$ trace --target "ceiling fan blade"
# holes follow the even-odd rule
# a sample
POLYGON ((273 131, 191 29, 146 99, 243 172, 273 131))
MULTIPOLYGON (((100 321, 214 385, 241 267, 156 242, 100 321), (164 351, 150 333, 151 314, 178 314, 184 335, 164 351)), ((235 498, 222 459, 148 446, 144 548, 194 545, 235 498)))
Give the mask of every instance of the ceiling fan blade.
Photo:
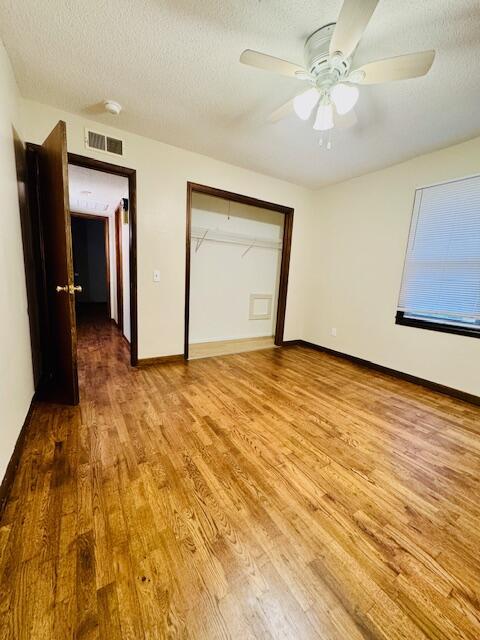
POLYGON ((349 79, 352 82, 360 84, 375 84, 398 80, 413 78, 425 75, 431 68, 435 55, 435 50, 426 51, 403 55, 376 61, 367 64, 354 71, 349 79))
POLYGON ((247 49, 240 55, 240 62, 247 65, 289 77, 297 77, 297 74, 306 74, 305 70, 302 66, 265 54, 255 51, 247 49))
POLYGON ((334 109, 334 127, 337 129, 346 129, 354 126, 357 124, 358 120, 355 110, 351 110, 345 114, 341 115, 334 109))
POLYGON ((293 98, 275 110, 269 115, 267 120, 271 123, 275 123, 293 113, 294 109, 294 100, 293 98))
POLYGON ((330 55, 340 52, 344 57, 348 57, 352 54, 359 42, 377 5, 380 0, 344 0, 335 28, 330 44, 330 55))

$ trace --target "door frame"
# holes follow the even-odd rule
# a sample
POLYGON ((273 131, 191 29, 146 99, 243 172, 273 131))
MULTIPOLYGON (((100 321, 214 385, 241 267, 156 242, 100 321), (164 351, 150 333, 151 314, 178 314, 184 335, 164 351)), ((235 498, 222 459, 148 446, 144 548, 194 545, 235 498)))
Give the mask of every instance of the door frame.
POLYGON ((284 332, 291 248, 294 212, 293 208, 262 200, 248 196, 188 181, 187 186, 186 217, 186 260, 185 283, 185 308, 184 359, 188 361, 189 349, 189 331, 191 260, 191 214, 193 193, 200 193, 244 204, 277 212, 284 215, 284 224, 282 246, 282 253, 279 284, 278 295, 276 324, 274 342, 275 346, 282 346, 284 342, 284 332))
POLYGON ((124 312, 123 305, 123 275, 122 252, 122 210, 119 204, 114 212, 115 236, 116 286, 117 318, 117 325, 123 336, 123 325, 124 327, 123 316, 124 312))
POLYGON ((106 257, 106 274, 105 272, 107 289, 107 310, 108 320, 111 320, 111 291, 110 280, 111 276, 110 269, 110 249, 109 226, 109 217, 95 214, 86 213, 70 210, 71 217, 81 218, 85 219, 101 221, 103 223, 104 231, 105 259, 106 257))
MULTIPOLYGON (((138 315, 137 292, 137 206, 136 171, 137 170, 68 152, 68 163, 74 165, 92 169, 115 175, 127 177, 129 188, 129 236, 130 314, 131 333, 130 348, 130 361, 132 366, 138 366, 138 315)), ((38 195, 39 191, 37 158, 41 147, 37 144, 28 142, 24 145, 27 151, 27 167, 29 182, 28 186, 29 196, 30 216, 38 219, 39 209, 38 195)), ((49 330, 48 308, 43 302, 42 313, 46 336, 49 330)), ((40 251, 42 259, 39 269, 44 268, 44 253, 43 238, 39 236, 40 251)))

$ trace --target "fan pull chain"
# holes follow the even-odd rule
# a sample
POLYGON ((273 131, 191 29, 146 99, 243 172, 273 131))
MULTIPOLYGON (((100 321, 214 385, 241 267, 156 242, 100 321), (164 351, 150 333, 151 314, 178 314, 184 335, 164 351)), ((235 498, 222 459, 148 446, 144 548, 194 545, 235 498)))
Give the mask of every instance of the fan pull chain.
MULTIPOLYGON (((332 146, 331 135, 331 130, 328 130, 326 139, 326 143, 325 146, 326 150, 331 150, 332 146)), ((324 146, 324 141, 323 134, 319 139, 319 146, 324 146)))

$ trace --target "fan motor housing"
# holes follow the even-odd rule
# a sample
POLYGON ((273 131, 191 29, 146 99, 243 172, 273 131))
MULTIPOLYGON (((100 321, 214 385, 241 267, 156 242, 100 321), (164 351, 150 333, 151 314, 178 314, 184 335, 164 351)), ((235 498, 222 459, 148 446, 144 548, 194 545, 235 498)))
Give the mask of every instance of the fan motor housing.
POLYGON ((329 51, 330 43, 336 23, 331 23, 321 27, 311 34, 307 39, 304 46, 305 69, 315 78, 316 86, 320 86, 333 84, 343 77, 346 76, 350 65, 348 59, 340 58, 335 58, 334 65, 329 51))

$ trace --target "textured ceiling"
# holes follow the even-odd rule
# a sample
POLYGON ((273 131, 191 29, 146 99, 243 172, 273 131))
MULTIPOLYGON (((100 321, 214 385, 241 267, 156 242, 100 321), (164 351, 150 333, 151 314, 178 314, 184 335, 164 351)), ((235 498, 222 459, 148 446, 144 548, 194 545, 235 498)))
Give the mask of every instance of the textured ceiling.
POLYGON ((267 115, 305 86, 295 79, 280 77, 239 64, 238 58, 243 49, 250 48, 302 63, 303 43, 308 34, 323 24, 336 20, 342 0, 200 0, 41 0, 3 0, 0 5, 0 32, 12 61, 23 96, 137 133, 313 188, 373 170, 480 134, 480 3, 476 0, 381 0, 355 55, 358 63, 433 47, 438 52, 430 74, 424 78, 378 86, 362 87, 357 110, 359 121, 354 128, 334 133, 332 151, 322 150, 310 125, 292 116, 274 125, 265 123, 267 115), (125 109, 119 118, 97 114, 90 107, 107 97, 120 101, 125 109))
POLYGON ((69 177, 69 197, 71 210, 80 213, 88 213, 107 216, 113 214, 122 197, 128 197, 128 178, 73 165, 69 165, 68 169, 69 177))

